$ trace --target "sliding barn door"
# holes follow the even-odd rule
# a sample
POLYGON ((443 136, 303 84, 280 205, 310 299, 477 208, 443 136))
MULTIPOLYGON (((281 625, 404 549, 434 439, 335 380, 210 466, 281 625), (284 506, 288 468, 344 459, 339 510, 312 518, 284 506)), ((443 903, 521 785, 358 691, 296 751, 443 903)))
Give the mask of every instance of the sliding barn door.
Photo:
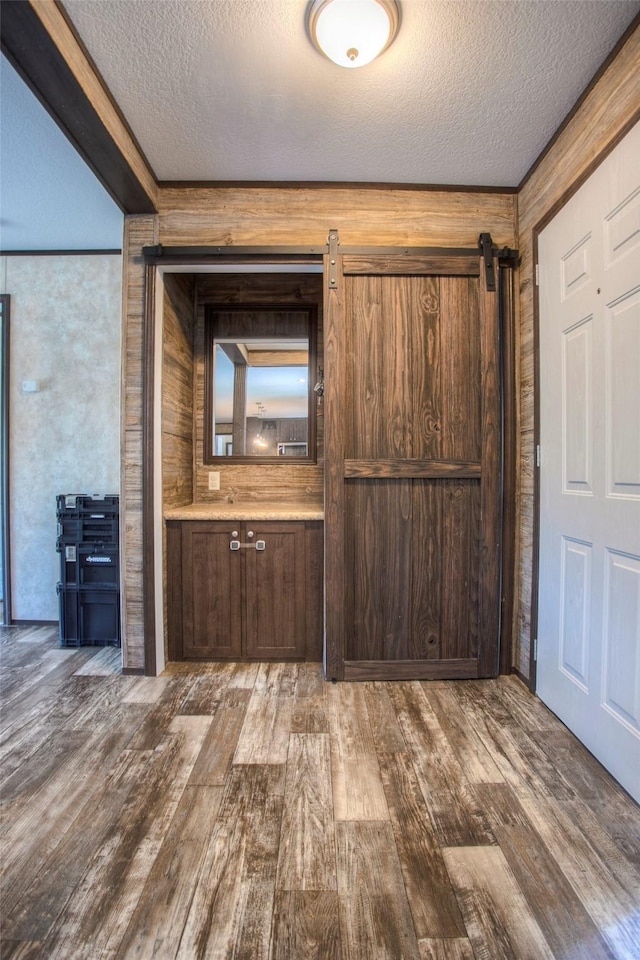
POLYGON ((485 265, 479 256, 354 255, 332 256, 327 274, 325 363, 326 381, 326 676, 338 679, 448 678, 496 675, 498 666, 500 466, 501 456, 497 294, 486 290, 485 265))

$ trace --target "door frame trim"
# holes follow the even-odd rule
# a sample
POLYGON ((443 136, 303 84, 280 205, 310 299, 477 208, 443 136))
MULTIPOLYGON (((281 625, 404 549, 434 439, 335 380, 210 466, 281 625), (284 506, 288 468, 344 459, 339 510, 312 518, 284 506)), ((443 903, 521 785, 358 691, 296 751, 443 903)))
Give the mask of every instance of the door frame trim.
POLYGON ((163 267, 180 266, 194 273, 206 272, 207 265, 224 265, 231 271, 238 267, 272 267, 275 274, 287 266, 303 263, 311 267, 322 263, 322 248, 294 247, 271 246, 257 247, 164 247, 157 245, 143 247, 144 275, 144 304, 142 364, 142 584, 144 675, 157 676, 158 594, 156 580, 158 554, 163 548, 162 540, 156 536, 156 493, 163 480, 155 472, 156 391, 155 376, 156 371, 157 287, 159 272, 163 267))

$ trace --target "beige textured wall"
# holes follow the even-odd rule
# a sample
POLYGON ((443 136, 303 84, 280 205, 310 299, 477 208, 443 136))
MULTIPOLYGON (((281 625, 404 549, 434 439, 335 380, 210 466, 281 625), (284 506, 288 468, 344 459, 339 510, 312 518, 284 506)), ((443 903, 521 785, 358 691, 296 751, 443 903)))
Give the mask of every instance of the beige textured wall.
POLYGON ((517 598, 514 629, 515 655, 514 664, 523 676, 529 677, 534 526, 534 374, 535 352, 534 321, 534 232, 583 181, 597 163, 620 138, 640 114, 640 27, 638 27, 582 103, 580 108, 559 136, 548 153, 518 194, 518 246, 521 256, 520 278, 518 379, 519 393, 519 484, 518 501, 519 549, 517 561, 517 598))
POLYGON ((58 620, 56 585, 59 567, 56 543, 55 497, 57 493, 90 492, 118 494, 120 481, 120 407, 121 257, 117 255, 51 256, 7 256, 0 259, 1 291, 11 296, 10 389, 10 459, 12 614, 16 620, 58 620), (22 393, 23 380, 39 380, 39 393, 22 393))

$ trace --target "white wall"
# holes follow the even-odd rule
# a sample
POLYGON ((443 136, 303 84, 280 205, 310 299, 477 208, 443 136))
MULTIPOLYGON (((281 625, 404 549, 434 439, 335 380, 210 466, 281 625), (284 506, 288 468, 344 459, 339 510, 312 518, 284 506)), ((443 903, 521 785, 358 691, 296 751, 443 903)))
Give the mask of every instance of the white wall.
POLYGON ((0 118, 2 133, 0 140, 0 192, 2 211, 0 222, 0 247, 2 251, 119 249, 122 244, 123 214, 47 112, 4 57, 0 55, 0 118))
POLYGON ((0 256, 0 292, 11 295, 10 392, 10 480, 12 615, 14 620, 58 620, 56 583, 59 578, 56 539, 55 496, 59 493, 119 493, 120 470, 121 256, 115 255, 50 256, 0 256), (38 393, 24 393, 21 386, 26 379, 39 381, 38 393))

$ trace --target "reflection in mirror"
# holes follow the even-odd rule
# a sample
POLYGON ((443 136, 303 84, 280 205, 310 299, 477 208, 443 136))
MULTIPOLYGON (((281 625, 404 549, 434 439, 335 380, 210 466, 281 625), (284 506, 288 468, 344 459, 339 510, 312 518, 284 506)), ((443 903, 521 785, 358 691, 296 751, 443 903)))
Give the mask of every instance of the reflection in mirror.
POLYGON ((313 391, 316 380, 317 309, 315 305, 298 304, 210 305, 205 306, 205 463, 221 459, 237 462, 316 462, 316 414, 318 401, 313 391))
POLYGON ((216 339, 214 345, 214 456, 262 456, 271 457, 308 455, 308 413, 309 347, 308 340, 273 339, 255 341, 245 340, 216 339))

